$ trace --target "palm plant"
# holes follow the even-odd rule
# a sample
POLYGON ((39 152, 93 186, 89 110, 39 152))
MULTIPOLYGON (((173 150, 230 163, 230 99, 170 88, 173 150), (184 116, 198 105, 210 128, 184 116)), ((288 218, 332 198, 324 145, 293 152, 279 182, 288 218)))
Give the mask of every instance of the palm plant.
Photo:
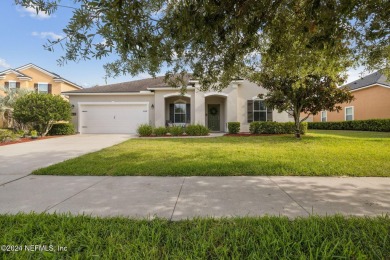
POLYGON ((30 90, 26 89, 13 89, 1 87, 0 91, 4 92, 5 95, 0 95, 0 116, 1 120, 5 123, 7 127, 12 127, 23 128, 16 123, 18 122, 14 122, 13 117, 13 113, 14 109, 13 109, 15 102, 18 98, 31 92, 30 90))

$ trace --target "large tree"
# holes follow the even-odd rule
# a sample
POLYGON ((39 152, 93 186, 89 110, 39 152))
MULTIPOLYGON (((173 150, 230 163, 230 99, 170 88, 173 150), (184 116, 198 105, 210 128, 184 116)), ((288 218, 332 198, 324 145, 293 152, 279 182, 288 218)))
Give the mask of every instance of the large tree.
MULTIPOLYGON (((312 105, 298 109, 297 104, 287 95, 283 104, 273 102, 272 95, 280 95, 280 90, 266 82, 292 82, 288 87, 290 93, 296 96, 305 91, 324 98, 336 97, 335 102, 349 101, 351 97, 334 87, 342 83, 347 69, 354 66, 362 65, 371 70, 380 68, 390 77, 390 21, 388 14, 390 2, 383 0, 232 0, 219 1, 213 0, 198 1, 182 0, 174 1, 152 0, 120 0, 116 1, 98 0, 75 0, 73 17, 64 30, 66 37, 57 41, 48 43, 46 48, 50 50, 57 44, 64 44, 66 52, 59 62, 76 61, 80 59, 99 58, 114 53, 118 55, 118 60, 105 65, 108 76, 117 76, 121 74, 135 75, 144 71, 154 76, 166 65, 169 69, 168 74, 184 73, 189 70, 199 79, 204 90, 211 88, 219 90, 225 87, 237 76, 247 78, 267 88, 271 93, 267 97, 269 105, 281 110, 289 103, 293 105, 294 117, 299 121, 300 112, 316 113, 321 110, 307 111, 312 105), (313 83, 318 84, 318 88, 326 86, 327 92, 310 92, 313 83)), ((60 0, 16 0, 16 3, 52 13, 58 8, 62 8, 60 0)), ((322 109, 338 109, 328 102, 322 109)), ((315 96, 305 96, 303 101, 307 101, 315 96)), ((179 84, 181 80, 170 83, 179 84)))
POLYGON ((41 136, 45 136, 49 132, 53 125, 55 123, 59 121, 67 121, 71 119, 71 107, 68 101, 64 100, 61 96, 55 95, 46 94, 38 93, 31 93, 21 97, 17 99, 14 105, 14 112, 13 116, 15 120, 21 123, 33 125, 40 134, 41 136))

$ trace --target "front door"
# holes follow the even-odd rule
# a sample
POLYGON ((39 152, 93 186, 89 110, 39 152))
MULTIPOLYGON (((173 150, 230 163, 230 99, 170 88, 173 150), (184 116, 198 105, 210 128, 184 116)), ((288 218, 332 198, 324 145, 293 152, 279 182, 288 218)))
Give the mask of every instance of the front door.
POLYGON ((208 128, 212 131, 220 131, 220 105, 218 104, 209 104, 208 107, 208 128))

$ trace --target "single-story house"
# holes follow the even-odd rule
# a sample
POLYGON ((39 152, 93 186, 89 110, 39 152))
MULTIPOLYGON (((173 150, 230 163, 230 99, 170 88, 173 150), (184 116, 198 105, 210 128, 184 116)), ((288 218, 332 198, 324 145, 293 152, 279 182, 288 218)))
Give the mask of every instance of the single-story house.
POLYGON ((241 131, 249 131, 249 124, 253 121, 269 121, 286 122, 294 120, 285 112, 279 113, 275 110, 267 109, 263 100, 259 99, 257 95, 266 93, 266 90, 259 86, 246 80, 236 80, 220 92, 209 91, 205 92, 201 91, 199 81, 187 77, 187 91, 183 96, 179 89, 170 87, 164 80, 164 76, 115 84, 99 86, 72 91, 62 92, 68 97, 72 107, 73 122, 77 132, 82 134, 93 133, 135 133, 137 128, 141 124, 149 124, 156 127, 171 125, 202 124, 217 132, 227 132, 227 122, 241 122, 241 131))
POLYGON ((342 110, 338 112, 323 111, 313 117, 313 121, 316 122, 361 120, 372 119, 390 119, 390 84, 385 75, 378 71, 348 84, 342 87, 350 89, 355 99, 350 103, 339 104, 342 108, 342 110))

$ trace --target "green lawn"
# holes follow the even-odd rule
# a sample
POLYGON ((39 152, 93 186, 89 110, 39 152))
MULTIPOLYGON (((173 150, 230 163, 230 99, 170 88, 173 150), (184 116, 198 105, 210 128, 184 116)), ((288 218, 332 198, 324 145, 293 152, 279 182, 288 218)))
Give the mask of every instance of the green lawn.
POLYGON ((202 176, 257 175, 289 175, 312 176, 338 176, 342 175, 355 176, 390 176, 390 133, 342 131, 313 130, 300 140, 297 140, 290 135, 274 136, 240 137, 229 137, 185 139, 170 138, 154 139, 132 139, 118 145, 57 164, 34 172, 34 174, 53 175, 127 175, 188 176, 195 175, 202 176))
POLYGON ((1 259, 112 259, 309 259, 387 259, 390 255, 390 220, 388 216, 372 218, 346 217, 338 216, 298 218, 291 220, 284 217, 242 218, 218 219, 199 219, 171 222, 163 219, 147 220, 137 220, 125 218, 95 218, 84 216, 33 214, 20 214, 16 215, 0 215, 0 245, 22 246, 24 250, 17 252, 7 252, 5 246, 0 252, 1 259), (51 246, 56 251, 59 245, 67 251, 57 252, 27 251, 25 245, 51 246))

